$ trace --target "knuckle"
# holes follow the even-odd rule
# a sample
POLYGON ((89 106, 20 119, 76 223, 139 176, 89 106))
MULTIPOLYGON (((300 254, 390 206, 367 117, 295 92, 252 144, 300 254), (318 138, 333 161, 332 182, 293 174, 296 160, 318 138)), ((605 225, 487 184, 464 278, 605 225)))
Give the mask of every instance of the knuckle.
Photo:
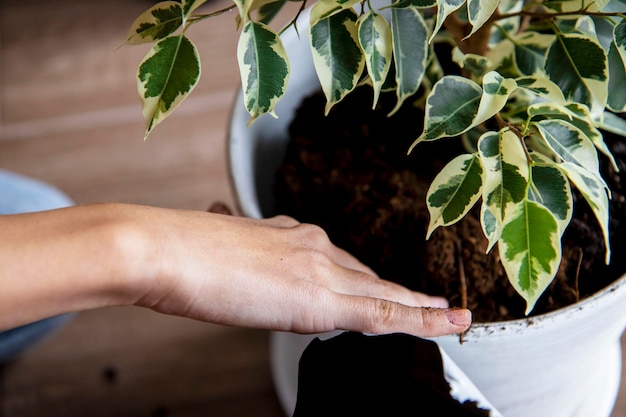
POLYGON ((295 227, 299 225, 300 224, 298 221, 291 217, 286 215, 277 215, 271 218, 276 223, 284 227, 295 227))
POLYGON ((382 299, 377 299, 374 305, 373 315, 371 320, 373 333, 379 334, 387 332, 392 327, 396 320, 398 315, 398 305, 388 300, 382 299))

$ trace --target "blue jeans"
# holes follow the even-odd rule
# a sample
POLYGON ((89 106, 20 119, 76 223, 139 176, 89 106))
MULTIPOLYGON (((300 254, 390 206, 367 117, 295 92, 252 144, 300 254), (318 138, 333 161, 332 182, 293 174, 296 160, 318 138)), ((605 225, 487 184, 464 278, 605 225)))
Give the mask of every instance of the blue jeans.
MULTIPOLYGON (((55 188, 45 183, 0 169, 0 214, 14 214, 41 211, 65 207, 74 204, 67 196, 55 188)), ((0 364, 8 361, 66 322, 72 315, 66 314, 0 332, 0 364)))

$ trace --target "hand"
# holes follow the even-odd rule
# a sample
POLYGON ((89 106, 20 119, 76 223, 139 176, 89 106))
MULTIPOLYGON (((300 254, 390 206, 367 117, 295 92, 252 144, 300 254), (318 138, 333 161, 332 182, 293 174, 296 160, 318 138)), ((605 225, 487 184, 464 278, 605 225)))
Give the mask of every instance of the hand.
POLYGON ((401 332, 424 337, 464 332, 471 324, 471 314, 467 310, 447 309, 447 300, 410 291, 403 287, 378 278, 375 273, 346 252, 334 246, 321 228, 283 216, 260 220, 197 212, 169 211, 166 216, 159 210, 151 224, 160 224, 160 236, 154 240, 158 244, 159 271, 153 279, 145 282, 147 290, 136 303, 162 312, 221 324, 308 333, 316 333, 340 329, 375 334, 401 332))

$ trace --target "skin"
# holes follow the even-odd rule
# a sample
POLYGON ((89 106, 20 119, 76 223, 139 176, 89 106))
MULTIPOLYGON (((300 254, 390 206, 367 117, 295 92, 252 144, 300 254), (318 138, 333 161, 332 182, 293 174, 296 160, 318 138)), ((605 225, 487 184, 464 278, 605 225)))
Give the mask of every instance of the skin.
POLYGON ((121 204, 102 204, 81 206, 30 214, 0 216, 0 331, 57 314, 111 306, 136 305, 163 313, 226 325, 308 333, 316 333, 340 329, 375 334, 399 332, 425 337, 459 333, 468 329, 472 317, 468 310, 448 309, 444 299, 413 292, 377 277, 375 273, 346 252, 334 246, 320 228, 282 216, 260 220, 204 212, 176 210, 121 204))

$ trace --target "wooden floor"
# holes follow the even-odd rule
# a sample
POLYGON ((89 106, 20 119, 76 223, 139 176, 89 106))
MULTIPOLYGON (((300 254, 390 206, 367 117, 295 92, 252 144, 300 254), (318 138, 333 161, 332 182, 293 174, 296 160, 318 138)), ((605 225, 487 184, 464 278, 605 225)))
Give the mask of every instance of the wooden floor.
MULTIPOLYGON (((173 117, 157 128, 148 141, 143 141, 143 123, 134 80, 135 68, 148 49, 140 46, 117 49, 134 17, 153 3, 147 0, 0 0, 0 167, 43 179, 66 191, 78 204, 111 201, 203 210, 216 199, 232 205, 224 151, 229 111, 239 82, 235 58, 236 41, 234 15, 228 14, 189 32, 203 57, 203 76, 197 89, 173 117)), ((268 360, 268 336, 267 332, 229 328, 170 317, 137 308, 115 308, 79 313, 68 325, 0 371, 0 417, 73 416, 282 416, 271 382, 268 360)), ((626 417, 626 389, 622 390, 613 416, 626 417)), ((216 9, 229 5, 225 0, 212 0, 207 7, 216 9)))

